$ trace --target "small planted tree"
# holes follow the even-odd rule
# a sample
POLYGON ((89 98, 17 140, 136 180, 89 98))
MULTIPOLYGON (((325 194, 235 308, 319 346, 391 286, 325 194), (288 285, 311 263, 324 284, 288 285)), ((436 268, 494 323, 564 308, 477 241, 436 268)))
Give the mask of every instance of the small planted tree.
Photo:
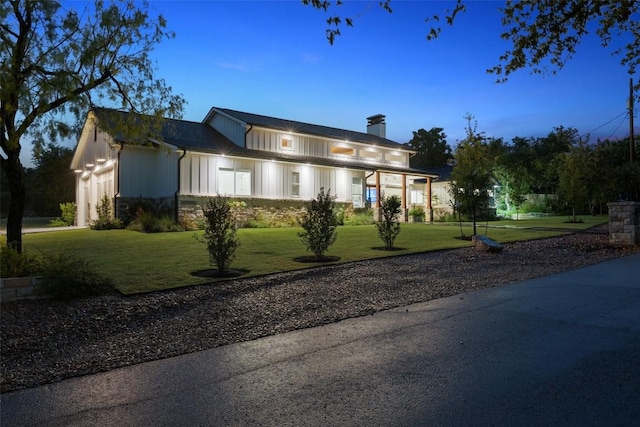
POLYGON ((219 195, 209 199, 204 214, 206 221, 204 239, 200 240, 207 245, 211 265, 215 265, 221 275, 226 274, 229 270, 231 263, 235 258, 235 252, 239 245, 239 241, 236 234, 235 219, 232 213, 230 202, 228 198, 219 195))
POLYGON ((98 218, 90 222, 90 228, 94 230, 107 230, 119 228, 123 227, 122 221, 118 218, 114 218, 112 206, 112 202, 108 195, 105 192, 96 207, 98 218))
POLYGON ((321 188, 317 198, 305 203, 305 212, 300 222, 300 224, 305 231, 297 233, 305 245, 307 250, 313 252, 317 260, 322 260, 324 254, 335 241, 337 237, 337 228, 338 222, 335 210, 335 196, 330 196, 330 191, 324 192, 324 188, 321 188))
POLYGON ((376 224, 379 236, 385 242, 385 249, 389 250, 393 249, 393 244, 400 231, 400 224, 398 217, 401 212, 401 201, 399 197, 395 195, 387 197, 382 197, 380 203, 380 219, 376 224))

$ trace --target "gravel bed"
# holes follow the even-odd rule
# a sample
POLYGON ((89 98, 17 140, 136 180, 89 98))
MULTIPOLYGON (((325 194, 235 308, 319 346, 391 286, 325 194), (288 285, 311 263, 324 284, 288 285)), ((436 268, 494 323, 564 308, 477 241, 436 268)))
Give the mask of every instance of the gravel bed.
POLYGON ((609 246, 607 233, 578 233, 557 237, 507 244, 501 253, 487 253, 465 248, 355 262, 245 279, 127 297, 116 294, 65 302, 42 300, 3 302, 0 313, 1 365, 1 392, 17 390, 143 362, 150 361, 299 329, 322 325, 353 317, 373 314, 378 311, 569 270, 615 258, 639 251, 639 247, 617 248, 609 246))

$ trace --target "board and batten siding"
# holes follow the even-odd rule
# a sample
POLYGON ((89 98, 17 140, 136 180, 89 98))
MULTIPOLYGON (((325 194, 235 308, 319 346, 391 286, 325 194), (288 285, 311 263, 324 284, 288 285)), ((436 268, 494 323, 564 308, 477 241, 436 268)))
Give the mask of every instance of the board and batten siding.
POLYGON ((173 196, 177 190, 178 183, 177 178, 177 165, 179 154, 174 151, 149 147, 131 146, 126 146, 120 154, 120 192, 119 196, 124 197, 160 198, 173 196))
POLYGON ((244 125, 236 120, 229 117, 221 113, 213 115, 212 119, 207 122, 212 127, 217 130, 235 144, 244 148, 244 141, 246 129, 244 125))
POLYGON ((342 168, 333 168, 299 164, 260 160, 247 159, 194 153, 188 153, 181 161, 181 184, 180 193, 184 195, 213 196, 221 193, 220 174, 221 168, 225 173, 232 171, 250 175, 250 194, 223 194, 231 197, 236 196, 276 199, 299 199, 306 200, 316 197, 321 187, 337 196, 338 201, 352 201, 353 183, 353 178, 360 178, 364 183, 364 172, 342 168), (299 174, 299 196, 292 196, 292 180, 294 171, 299 174))
POLYGON ((388 148, 346 141, 331 140, 313 136, 297 134, 261 128, 253 128, 246 136, 246 148, 282 154, 309 157, 355 160, 370 164, 392 164, 405 167, 409 166, 409 158, 407 152, 388 148), (341 155, 332 153, 332 148, 337 146, 353 149, 353 155, 341 155), (292 141, 292 146, 285 146, 282 141, 284 139, 292 141))

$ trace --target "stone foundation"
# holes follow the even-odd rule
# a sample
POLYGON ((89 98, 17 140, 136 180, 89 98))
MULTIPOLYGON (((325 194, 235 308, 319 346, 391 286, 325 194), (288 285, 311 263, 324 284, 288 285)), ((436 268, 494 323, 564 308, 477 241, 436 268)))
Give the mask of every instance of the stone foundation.
POLYGON ((34 288, 40 279, 39 277, 19 277, 15 278, 0 278, 0 300, 4 302, 29 299, 42 298, 33 295, 34 288))
POLYGON ((640 245, 640 202, 613 202, 608 204, 609 214, 609 243, 613 245, 640 245))

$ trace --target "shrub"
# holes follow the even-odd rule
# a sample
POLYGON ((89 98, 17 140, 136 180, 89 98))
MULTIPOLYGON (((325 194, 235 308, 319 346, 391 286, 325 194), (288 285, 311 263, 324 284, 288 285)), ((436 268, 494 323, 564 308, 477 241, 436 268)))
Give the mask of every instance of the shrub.
POLYGON ((297 234, 305 245, 307 250, 313 252, 317 259, 321 259, 330 246, 334 243, 337 237, 337 219, 335 211, 335 196, 331 196, 329 191, 325 193, 323 188, 321 188, 317 198, 305 203, 305 211, 302 216, 300 223, 304 231, 297 234))
POLYGON ((112 204, 111 200, 106 193, 105 193, 96 207, 96 210, 99 218, 90 222, 90 228, 94 230, 105 230, 112 229, 123 228, 122 221, 118 218, 114 218, 112 212, 112 204))
POLYGON ((42 257, 36 254, 29 253, 25 251, 19 253, 14 247, 9 245, 0 247, 0 272, 2 277, 28 277, 39 273, 42 267, 42 257))
POLYGON ((400 231, 400 224, 398 220, 398 216, 401 212, 401 201, 399 197, 394 195, 387 198, 382 197, 380 201, 380 207, 381 219, 376 224, 379 236, 385 244, 385 248, 389 250, 393 248, 393 244, 400 231))
POLYGON ((231 263, 235 258, 235 254, 236 250, 239 245, 239 241, 236 235, 235 221, 228 198, 219 195, 209 199, 204 214, 207 221, 204 238, 198 240, 207 245, 211 265, 215 265, 218 269, 219 273, 223 274, 227 272, 231 263))
POLYGON ((170 216, 165 214, 159 217, 150 212, 141 212, 126 228, 129 230, 150 233, 167 232, 182 231, 185 229, 180 224, 176 224, 170 216))
POLYGON ((411 217, 413 217, 414 221, 423 221, 425 217, 425 212, 423 207, 421 206, 417 206, 412 208, 408 212, 411 217))
POLYGON ((75 202, 69 202, 60 204, 61 216, 50 221, 49 226, 52 227, 73 226, 75 224, 77 208, 75 202))
POLYGON ((369 209, 365 209, 358 212, 355 212, 351 215, 345 218, 344 225, 348 226, 363 225, 371 225, 375 223, 373 216, 373 210, 369 209))
POLYGON ((113 290, 113 284, 111 280, 104 276, 85 259, 73 252, 60 252, 55 254, 44 256, 41 273, 42 278, 34 289, 35 294, 49 296, 55 299, 65 299, 78 298, 105 294, 113 290))

